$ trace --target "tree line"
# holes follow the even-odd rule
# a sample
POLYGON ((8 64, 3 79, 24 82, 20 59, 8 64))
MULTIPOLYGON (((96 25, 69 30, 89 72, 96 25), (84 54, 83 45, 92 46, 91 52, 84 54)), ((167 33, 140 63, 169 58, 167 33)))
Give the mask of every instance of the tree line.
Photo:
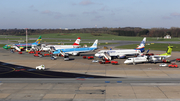
MULTIPOLYGON (((28 29, 28 35, 37 35, 42 34, 59 33, 91 33, 93 35, 97 36, 101 36, 103 34, 111 34, 121 36, 135 36, 158 37, 163 37, 168 34, 169 35, 171 35, 173 37, 180 37, 180 28, 176 27, 172 27, 168 29, 169 28, 154 28, 148 29, 137 27, 128 27, 120 28, 122 27, 116 28, 110 28, 105 27, 101 28, 90 28, 72 29, 28 29)), ((0 29, 0 35, 8 35, 25 36, 26 34, 26 30, 24 29, 0 29)))

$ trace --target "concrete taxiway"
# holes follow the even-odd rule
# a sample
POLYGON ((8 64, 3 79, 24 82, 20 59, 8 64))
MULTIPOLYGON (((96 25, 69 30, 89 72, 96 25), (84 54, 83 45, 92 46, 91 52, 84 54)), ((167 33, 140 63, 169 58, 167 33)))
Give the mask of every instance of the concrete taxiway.
MULTIPOLYGON (((60 57, 56 60, 50 60, 50 57, 42 57, 44 58, 35 57, 31 54, 24 53, 22 54, 14 53, 10 53, 10 51, 0 49, 0 62, 1 60, 0 69, 0 100, 8 100, 12 101, 19 100, 33 100, 40 101, 38 100, 47 101, 85 101, 89 100, 90 101, 133 101, 157 101, 180 101, 180 69, 178 68, 159 67, 159 63, 155 64, 151 63, 147 63, 134 65, 126 65, 123 63, 125 59, 114 59, 119 62, 119 65, 106 64, 92 63, 92 60, 83 59, 82 56, 71 56, 72 60, 70 61, 64 61, 62 57, 60 57), (44 71, 39 71, 35 70, 35 67, 42 64, 44 64, 47 69, 44 71), (63 77, 57 75, 62 75, 63 73, 63 77), (56 78, 51 76, 57 76, 56 78)), ((180 56, 180 52, 172 52, 172 57, 168 60, 174 60, 180 56)), ((162 51, 150 51, 156 54, 165 53, 162 51)), ((84 55, 91 55, 95 53, 95 52, 81 54, 84 55)), ((176 64, 180 65, 180 63, 176 64)))

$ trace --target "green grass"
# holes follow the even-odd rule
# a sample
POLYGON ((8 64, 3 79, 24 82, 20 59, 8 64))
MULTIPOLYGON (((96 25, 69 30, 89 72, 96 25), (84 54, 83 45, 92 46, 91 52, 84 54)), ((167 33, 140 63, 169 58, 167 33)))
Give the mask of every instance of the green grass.
MULTIPOLYGON (((93 42, 89 43, 81 43, 79 44, 83 47, 85 45, 89 46, 88 47, 92 46, 93 42)), ((100 45, 98 42, 98 46, 101 46, 113 44, 118 44, 116 43, 107 43, 109 44, 104 43, 100 43, 100 45)), ((53 45, 61 45, 63 43, 50 43, 53 45)), ((72 45, 74 43, 64 43, 64 45, 72 45)))
POLYGON ((6 45, 7 44, 0 44, 0 47, 2 47, 6 45))
MULTIPOLYGON (((165 43, 161 44, 163 43, 153 43, 155 44, 146 45, 145 48, 147 51, 150 47, 150 50, 157 50, 166 51, 167 49, 168 44, 163 44, 165 43)), ((130 44, 132 45, 129 45, 119 46, 115 48, 126 49, 133 49, 137 47, 137 45, 140 45, 138 44, 130 44)), ((180 51, 180 44, 171 44, 169 45, 173 46, 173 51, 180 51)))
POLYGON ((9 40, 7 39, 12 40, 26 40, 23 38, 0 38, 0 40, 9 40))
MULTIPOLYGON (((105 40, 119 40, 134 41, 140 41, 144 38, 142 37, 135 37, 121 36, 106 34, 101 34, 101 36, 94 36, 89 33, 63 33, 65 34, 61 33, 51 33, 49 34, 42 34, 41 37, 42 35, 42 39, 45 38, 59 38, 59 40, 62 39, 75 39, 79 37, 81 37, 82 41, 84 39, 92 39, 96 40, 94 39, 105 40)), ((164 39, 158 39, 155 37, 147 37, 147 41, 180 41, 180 38, 164 39)), ((37 38, 41 35, 29 35, 28 37, 31 38, 37 38)), ((24 39, 25 39, 25 36, 6 36, 8 37, 12 37, 17 38, 15 37, 20 37, 24 39)))

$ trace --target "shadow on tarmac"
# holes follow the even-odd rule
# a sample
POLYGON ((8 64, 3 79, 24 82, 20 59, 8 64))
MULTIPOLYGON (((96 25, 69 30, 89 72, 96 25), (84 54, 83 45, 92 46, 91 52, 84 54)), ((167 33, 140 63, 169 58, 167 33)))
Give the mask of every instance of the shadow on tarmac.
POLYGON ((0 62, 0 78, 120 78, 118 77, 112 77, 104 76, 88 75, 84 74, 72 73, 60 72, 50 71, 49 69, 43 70, 37 70, 33 68, 24 66, 16 65, 10 63, 0 62))

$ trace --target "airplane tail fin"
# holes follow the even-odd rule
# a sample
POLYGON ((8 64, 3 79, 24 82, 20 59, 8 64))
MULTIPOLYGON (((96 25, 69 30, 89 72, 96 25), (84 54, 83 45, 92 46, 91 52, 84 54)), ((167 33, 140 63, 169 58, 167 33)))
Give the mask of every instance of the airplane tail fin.
POLYGON ((143 52, 145 51, 144 47, 145 49, 146 37, 143 37, 145 38, 141 41, 140 45, 134 50, 141 50, 139 51, 143 52))
POLYGON ((78 37, 76 41, 75 41, 73 45, 79 45, 81 40, 80 39, 82 38, 78 37))
POLYGON ((162 54, 159 55, 171 55, 173 46, 168 46, 166 53, 162 54))
POLYGON ((89 48, 97 48, 98 40, 96 39, 92 46, 89 48))
POLYGON ((39 38, 36 40, 37 41, 32 44, 39 45, 40 45, 41 37, 40 35, 39 38))

